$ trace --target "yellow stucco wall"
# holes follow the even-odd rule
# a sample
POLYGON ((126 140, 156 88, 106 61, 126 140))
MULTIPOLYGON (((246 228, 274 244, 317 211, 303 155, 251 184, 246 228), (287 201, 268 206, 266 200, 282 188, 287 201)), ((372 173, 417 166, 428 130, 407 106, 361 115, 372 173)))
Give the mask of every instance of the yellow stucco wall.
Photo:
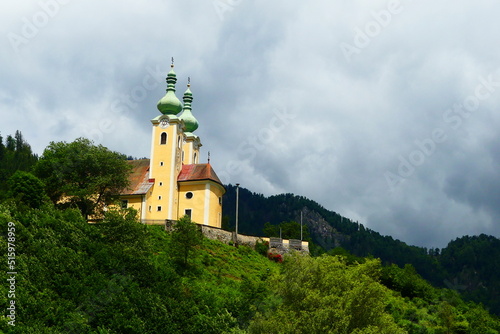
POLYGON ((181 121, 174 116, 169 117, 162 116, 169 119, 169 124, 164 128, 160 127, 160 122, 153 122, 153 131, 152 135, 150 169, 150 178, 155 178, 155 185, 150 191, 148 202, 148 206, 147 219, 177 219, 176 214, 176 208, 178 199, 177 182, 177 177, 181 168, 182 132, 180 129, 181 121), (162 133, 167 133, 167 142, 163 144, 161 140, 162 133), (151 205, 151 211, 148 210, 151 205))
POLYGON ((212 181, 206 180, 204 181, 192 181, 180 183, 178 213, 179 217, 183 217, 187 210, 191 210, 191 220, 199 224, 207 225, 217 227, 221 227, 222 209, 222 205, 221 198, 224 192, 222 186, 212 181), (192 193, 192 199, 186 196, 188 193, 192 193))
POLYGON ((123 201, 127 201, 127 208, 132 208, 138 211, 138 216, 141 217, 143 213, 142 206, 143 200, 143 196, 139 195, 129 195, 127 196, 122 196, 120 199, 123 201))
POLYGON ((202 145, 198 137, 195 136, 191 134, 192 135, 185 136, 184 141, 183 147, 182 149, 184 153, 183 154, 184 158, 181 163, 188 164, 195 164, 199 163, 200 158, 199 155, 199 149, 202 145))

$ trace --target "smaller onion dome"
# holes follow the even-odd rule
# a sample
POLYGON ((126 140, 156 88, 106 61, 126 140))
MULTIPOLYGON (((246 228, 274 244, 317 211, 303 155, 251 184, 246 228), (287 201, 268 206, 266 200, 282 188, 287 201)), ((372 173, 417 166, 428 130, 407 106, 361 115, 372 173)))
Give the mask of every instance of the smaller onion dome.
POLYGON ((198 122, 191 112, 191 103, 193 99, 192 94, 190 90, 190 85, 189 80, 188 78, 188 83, 187 87, 188 87, 184 94, 183 98, 184 104, 183 112, 180 116, 179 118, 183 120, 185 125, 186 132, 193 132, 197 129, 199 125, 198 122))

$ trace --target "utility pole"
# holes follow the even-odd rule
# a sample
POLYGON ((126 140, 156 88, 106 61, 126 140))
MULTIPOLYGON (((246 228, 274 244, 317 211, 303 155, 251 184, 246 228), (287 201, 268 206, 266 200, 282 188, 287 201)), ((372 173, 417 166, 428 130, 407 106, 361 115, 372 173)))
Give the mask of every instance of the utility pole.
POLYGON ((236 183, 236 224, 235 228, 236 236, 236 246, 238 243, 238 228, 239 204, 239 183, 236 183))
POLYGON ((303 238, 303 213, 301 209, 301 231, 300 236, 301 234, 301 239, 300 239, 302 242, 303 238))

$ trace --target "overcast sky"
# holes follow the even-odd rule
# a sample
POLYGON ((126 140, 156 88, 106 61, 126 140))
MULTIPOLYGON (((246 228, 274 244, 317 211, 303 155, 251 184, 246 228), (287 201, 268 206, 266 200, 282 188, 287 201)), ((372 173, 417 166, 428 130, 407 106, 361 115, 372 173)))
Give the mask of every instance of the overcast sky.
POLYGON ((0 132, 4 137, 20 129, 36 153, 41 154, 50 141, 72 141, 81 135, 129 156, 150 157, 151 119, 159 114, 156 104, 166 90, 165 77, 173 55, 178 79, 177 96, 181 99, 189 75, 194 98, 193 113, 201 125, 196 132, 202 139, 202 158, 210 151, 212 164, 224 183, 240 183, 242 187, 267 195, 289 192, 307 197, 378 232, 418 246, 443 247, 455 237, 485 233, 500 237, 500 19, 500 2, 491 0, 464 1, 358 0, 325 1, 197 0, 167 1, 51 0, 29 1, 3 0, 0 5, 0 106, 0 132))

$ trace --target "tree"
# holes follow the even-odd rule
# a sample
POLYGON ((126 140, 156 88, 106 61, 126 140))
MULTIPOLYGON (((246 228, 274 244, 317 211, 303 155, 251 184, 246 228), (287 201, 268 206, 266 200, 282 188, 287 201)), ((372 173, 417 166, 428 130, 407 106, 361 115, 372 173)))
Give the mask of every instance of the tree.
POLYGON ((2 161, 5 153, 5 147, 3 143, 3 138, 0 133, 0 161, 2 161))
POLYGON ((30 207, 35 208, 39 208, 42 204, 46 197, 44 189, 44 185, 42 181, 31 173, 21 171, 17 171, 8 181, 9 189, 9 197, 14 198, 30 207))
POLYGON ((194 247, 200 245, 203 237, 201 231, 197 225, 192 222, 189 216, 185 215, 185 216, 179 219, 175 225, 172 235, 170 249, 172 255, 182 266, 186 267, 188 263, 189 254, 193 251, 194 247))
POLYGON ((88 219, 89 215, 101 213, 105 205, 109 204, 116 199, 121 190, 129 185, 128 176, 131 170, 123 155, 109 150, 101 145, 95 146, 92 141, 84 138, 78 138, 73 143, 59 142, 51 142, 44 152, 42 157, 35 166, 34 173, 45 182, 47 195, 57 204, 78 207, 84 216, 88 219))
POLYGON ((368 260, 362 264, 348 266, 341 257, 333 256, 323 256, 316 258, 296 254, 285 258, 282 274, 274 278, 275 283, 271 285, 276 291, 282 302, 278 307, 254 318, 249 327, 249 333, 327 333, 331 334, 344 333, 383 333, 392 334, 405 332, 397 326, 385 307, 390 294, 388 290, 379 283, 380 260, 368 260))
MULTIPOLYGON (((268 222, 265 223, 263 230, 264 235, 270 237, 280 237, 280 228, 281 230, 281 237, 287 239, 301 239, 301 225, 294 221, 283 221, 278 225, 273 225, 268 222)), ((307 226, 302 226, 302 231, 303 231, 302 235, 304 240, 308 240, 310 239, 308 230, 307 226)))
POLYGON ((37 155, 32 152, 29 144, 24 140, 20 131, 16 131, 14 139, 10 134, 6 139, 4 145, 3 137, 0 135, 0 189, 5 190, 5 191, 0 192, 0 199, 5 198, 8 194, 8 186, 7 181, 17 170, 26 171, 30 171, 33 165, 37 162, 38 158, 37 155))

